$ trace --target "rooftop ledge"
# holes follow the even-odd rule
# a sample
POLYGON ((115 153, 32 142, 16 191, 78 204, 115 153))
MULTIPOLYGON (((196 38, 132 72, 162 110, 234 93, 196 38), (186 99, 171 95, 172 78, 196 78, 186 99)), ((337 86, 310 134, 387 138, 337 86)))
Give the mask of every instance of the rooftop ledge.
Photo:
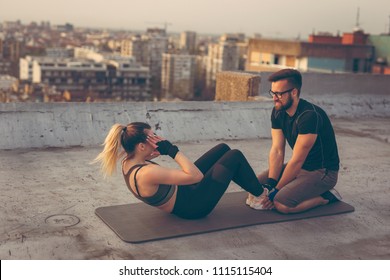
MULTIPOLYGON (((115 123, 125 124, 136 121, 148 122, 156 131, 172 140, 181 142, 202 140, 225 139, 232 140, 266 138, 270 138, 270 114, 273 104, 267 93, 269 88, 268 73, 250 73, 222 72, 217 77, 216 99, 221 101, 201 102, 134 102, 110 103, 0 103, 0 149, 55 147, 84 146, 93 146, 101 144, 110 127, 115 123)), ((382 117, 390 117, 390 76, 360 75, 338 75, 311 73, 304 73, 301 97, 313 102, 323 108, 331 118, 382 117)))

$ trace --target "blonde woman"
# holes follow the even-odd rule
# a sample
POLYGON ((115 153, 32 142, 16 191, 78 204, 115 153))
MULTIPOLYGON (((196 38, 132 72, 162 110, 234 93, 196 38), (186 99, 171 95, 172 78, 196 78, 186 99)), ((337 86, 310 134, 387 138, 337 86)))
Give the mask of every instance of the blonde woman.
POLYGON ((147 123, 134 122, 125 126, 118 124, 113 125, 104 142, 104 149, 94 160, 101 163, 102 172, 106 175, 112 175, 116 169, 117 160, 123 157, 122 164, 122 172, 127 186, 137 199, 164 211, 186 219, 196 219, 208 215, 214 208, 226 190, 232 180, 251 194, 252 201, 246 201, 250 204, 257 203, 258 208, 267 192, 259 182, 254 172, 243 154, 237 150, 232 150, 225 144, 219 144, 207 152, 194 163, 187 158, 176 146, 156 135, 147 123), (167 155, 174 159, 180 168, 176 169, 163 167, 149 160, 161 155, 167 155))

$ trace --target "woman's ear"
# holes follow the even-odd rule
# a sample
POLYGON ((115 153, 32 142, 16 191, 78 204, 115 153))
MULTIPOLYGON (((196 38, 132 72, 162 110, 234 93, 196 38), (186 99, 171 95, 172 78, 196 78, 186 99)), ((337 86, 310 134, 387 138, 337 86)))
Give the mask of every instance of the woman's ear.
POLYGON ((145 144, 143 143, 139 143, 138 146, 141 151, 144 151, 145 149, 145 144))

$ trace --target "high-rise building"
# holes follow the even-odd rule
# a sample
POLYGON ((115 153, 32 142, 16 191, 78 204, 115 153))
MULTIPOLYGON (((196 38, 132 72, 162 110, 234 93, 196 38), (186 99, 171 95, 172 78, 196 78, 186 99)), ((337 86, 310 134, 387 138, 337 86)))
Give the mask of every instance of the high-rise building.
POLYGON ((137 62, 144 66, 149 66, 150 64, 149 53, 149 43, 148 39, 139 35, 135 35, 130 39, 123 40, 121 44, 121 55, 124 56, 130 57, 130 56, 135 58, 137 62))
POLYGON ((18 76, 19 68, 19 58, 24 55, 24 42, 16 38, 10 37, 0 41, 0 66, 2 74, 7 74, 16 77, 18 76))
POLYGON ((155 98, 160 99, 161 95, 161 79, 162 55, 167 52, 168 48, 168 38, 166 35, 165 30, 156 28, 152 29, 148 29, 146 34, 141 36, 135 36, 130 40, 124 40, 121 45, 121 55, 136 57, 134 58, 143 66, 149 67, 150 71, 150 83, 152 94, 155 98))
POLYGON ((196 56, 192 55, 180 54, 163 54, 162 67, 162 85, 163 97, 168 99, 175 98, 179 98, 185 100, 190 100, 194 98, 194 89, 196 74, 196 56))
POLYGON ((180 40, 180 49, 185 50, 187 50, 189 54, 195 54, 196 52, 196 32, 190 31, 185 31, 181 33, 180 40))
POLYGON ((145 65, 150 67, 151 77, 159 81, 161 78, 162 56, 162 55, 167 52, 168 42, 168 38, 165 36, 156 35, 152 35, 148 37, 148 39, 149 63, 149 65, 145 65))
POLYGON ((206 71, 206 87, 211 88, 215 87, 216 73, 223 71, 239 70, 239 49, 237 44, 239 40, 235 37, 230 37, 226 35, 222 35, 218 43, 210 44, 208 50, 207 62, 206 71))

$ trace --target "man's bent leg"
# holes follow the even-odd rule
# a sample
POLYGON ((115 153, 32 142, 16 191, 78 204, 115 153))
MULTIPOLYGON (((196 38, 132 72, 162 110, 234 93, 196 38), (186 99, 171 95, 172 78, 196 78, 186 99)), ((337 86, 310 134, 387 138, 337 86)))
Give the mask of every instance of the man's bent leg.
POLYGON ((318 196, 304 201, 294 207, 289 207, 277 202, 278 201, 274 201, 275 209, 276 207, 277 211, 285 214, 292 213, 299 213, 313 208, 318 206, 327 204, 329 202, 320 196, 318 196))
POLYGON ((320 170, 311 171, 301 170, 296 179, 291 182, 282 188, 275 197, 274 204, 277 210, 283 213, 295 213, 304 211, 329 202, 320 196, 320 195, 334 187, 337 181, 337 177, 338 173, 335 171, 329 171, 325 169, 320 170))

